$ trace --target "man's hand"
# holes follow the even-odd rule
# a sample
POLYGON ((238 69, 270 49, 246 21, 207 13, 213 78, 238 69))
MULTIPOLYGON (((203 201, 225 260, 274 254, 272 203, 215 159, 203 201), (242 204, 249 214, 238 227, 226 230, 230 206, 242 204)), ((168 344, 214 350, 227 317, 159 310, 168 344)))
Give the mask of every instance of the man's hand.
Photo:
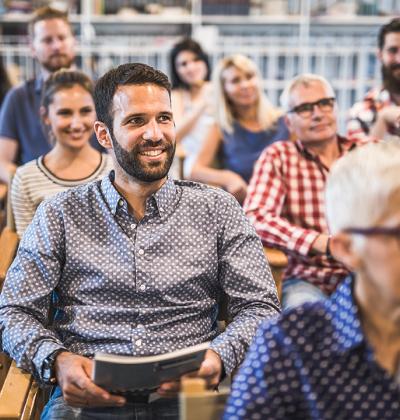
MULTIPOLYGON (((213 389, 217 387, 219 383, 221 377, 222 371, 222 362, 219 355, 215 352, 209 348, 206 353, 203 361, 199 369, 196 373, 187 375, 193 377, 197 377, 205 379, 208 387, 213 389)), ((180 381, 170 381, 162 384, 157 391, 160 396, 165 397, 176 397, 178 392, 180 391, 180 381)))
POLYGON ((123 406, 126 402, 123 397, 113 395, 93 383, 91 379, 91 375, 93 368, 93 361, 88 358, 68 352, 62 352, 57 357, 55 361, 55 369, 57 381, 62 390, 63 396, 67 404, 76 407, 90 407, 113 406, 123 406))

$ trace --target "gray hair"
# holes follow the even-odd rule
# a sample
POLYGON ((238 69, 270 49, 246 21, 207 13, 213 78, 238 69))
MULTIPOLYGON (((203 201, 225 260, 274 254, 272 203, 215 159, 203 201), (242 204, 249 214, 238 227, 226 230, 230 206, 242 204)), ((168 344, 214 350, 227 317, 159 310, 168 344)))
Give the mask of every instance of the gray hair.
POLYGON ((334 91, 330 83, 322 76, 310 73, 305 73, 296 76, 286 85, 280 97, 280 103, 283 111, 288 112, 291 108, 291 94, 294 89, 299 85, 309 86, 312 83, 318 82, 325 86, 325 87, 328 92, 329 96, 335 97, 334 91))
POLYGON ((365 145, 357 148, 335 162, 332 168, 326 184, 325 203, 325 210, 331 234, 337 233, 351 227, 365 228, 374 226, 392 213, 391 202, 395 194, 400 194, 400 143, 392 141, 365 145))

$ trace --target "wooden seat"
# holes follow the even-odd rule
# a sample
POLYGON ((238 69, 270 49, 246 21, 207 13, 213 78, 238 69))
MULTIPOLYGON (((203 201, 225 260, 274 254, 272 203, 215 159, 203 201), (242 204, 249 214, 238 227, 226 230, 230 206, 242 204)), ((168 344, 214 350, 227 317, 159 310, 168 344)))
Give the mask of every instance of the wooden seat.
POLYGON ((180 420, 217 420, 221 419, 229 392, 229 388, 221 388, 218 392, 214 391, 206 390, 206 384, 204 379, 198 378, 184 378, 181 382, 181 391, 179 396, 180 408, 180 420))
POLYGON ((282 279, 284 270, 288 263, 288 259, 286 255, 281 251, 277 249, 272 248, 264 247, 264 253, 269 263, 272 273, 274 279, 276 284, 279 299, 281 300, 282 294, 282 279))

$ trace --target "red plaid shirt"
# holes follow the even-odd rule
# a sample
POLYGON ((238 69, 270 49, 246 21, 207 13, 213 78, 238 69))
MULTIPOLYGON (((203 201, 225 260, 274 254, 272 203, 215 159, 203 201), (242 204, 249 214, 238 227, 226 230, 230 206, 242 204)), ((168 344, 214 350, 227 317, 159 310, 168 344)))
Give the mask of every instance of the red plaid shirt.
MULTIPOLYGON (((312 251, 312 244, 321 233, 328 233, 328 227, 325 219, 324 208, 324 190, 328 169, 317 156, 304 147, 301 142, 282 141, 275 143, 264 150, 256 163, 244 205, 244 210, 252 222, 264 245, 284 250, 288 257, 288 265, 283 278, 300 278, 310 282, 328 294, 334 291, 339 282, 349 274, 348 270, 340 263, 322 254, 317 254, 312 251)), ((359 144, 366 143, 365 139, 349 139, 338 137, 341 156, 359 144)))
MULTIPOLYGON (((388 90, 381 88, 375 88, 368 92, 362 101, 355 103, 349 112, 349 117, 347 125, 347 136, 353 138, 354 136, 363 137, 368 137, 371 126, 376 122, 377 114, 382 109, 392 105, 397 105, 392 99, 388 90)), ((388 129, 389 134, 396 135, 396 128, 393 126, 389 126, 388 129)))

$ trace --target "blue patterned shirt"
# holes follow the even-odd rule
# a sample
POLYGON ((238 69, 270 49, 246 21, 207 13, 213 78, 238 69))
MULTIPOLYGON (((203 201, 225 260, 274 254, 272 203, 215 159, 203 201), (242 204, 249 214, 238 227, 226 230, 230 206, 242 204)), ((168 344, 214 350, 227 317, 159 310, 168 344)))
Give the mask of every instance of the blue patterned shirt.
POLYGON ((128 211, 127 202, 112 185, 112 171, 110 177, 61 193, 42 203, 21 241, 17 255, 8 273, 0 300, 0 327, 4 349, 23 368, 40 377, 44 359, 56 349, 66 348, 75 353, 90 356, 97 352, 139 356, 163 353, 211 340, 211 347, 221 356, 226 373, 231 372, 242 360, 262 318, 277 315, 279 306, 274 283, 259 239, 234 198, 221 190, 190 182, 169 180, 147 201, 144 218, 138 223, 128 211), (217 334, 217 303, 223 291, 229 296, 229 308, 233 321, 222 334, 217 334), (57 310, 51 329, 46 326, 51 300, 57 310))
POLYGON ((348 278, 327 301, 309 304, 284 312, 280 318, 262 325, 234 382, 224 418, 232 420, 241 419, 286 419, 317 420, 384 419, 391 420, 400 419, 400 383, 376 362, 373 352, 362 331, 358 311, 353 294, 353 278, 348 278))

